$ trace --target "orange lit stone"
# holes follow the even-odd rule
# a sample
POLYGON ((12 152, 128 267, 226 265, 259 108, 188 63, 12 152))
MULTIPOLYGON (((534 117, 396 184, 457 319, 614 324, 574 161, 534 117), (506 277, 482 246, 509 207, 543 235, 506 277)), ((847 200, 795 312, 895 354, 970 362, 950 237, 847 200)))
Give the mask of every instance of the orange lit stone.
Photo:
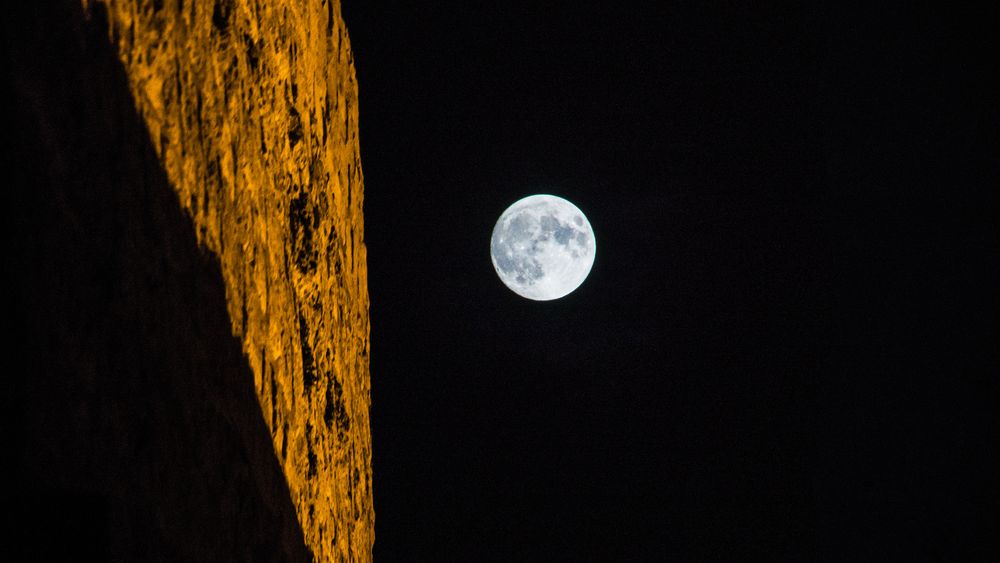
POLYGON ((283 468, 304 535, 317 560, 370 560, 374 536, 371 466, 368 293, 362 209, 363 181, 359 155, 357 86, 350 45, 337 1, 198 0, 151 2, 132 0, 83 0, 85 8, 98 2, 107 5, 112 38, 129 76, 131 90, 181 205, 193 219, 201 245, 218 256, 225 281, 231 325, 253 369, 262 415, 270 428, 276 456, 283 468))

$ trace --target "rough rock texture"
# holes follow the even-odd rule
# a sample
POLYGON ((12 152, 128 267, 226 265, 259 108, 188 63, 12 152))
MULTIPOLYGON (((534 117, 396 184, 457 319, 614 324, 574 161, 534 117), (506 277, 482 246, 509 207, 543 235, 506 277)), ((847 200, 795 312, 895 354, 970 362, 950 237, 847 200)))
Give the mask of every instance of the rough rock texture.
POLYGON ((0 561, 309 561, 311 557, 255 391, 253 372, 240 340, 233 336, 219 259, 197 243, 194 223, 181 207, 134 104, 125 72, 111 43, 103 10, 95 9, 86 18, 78 0, 57 0, 14 4, 0 21, 0 109, 6 140, 0 227, 4 229, 4 366, 0 410, 5 480, 0 495, 6 518, 0 533, 0 561))
POLYGON ((357 87, 348 36, 336 0, 245 0, 83 0, 87 10, 99 3, 107 6, 111 38, 128 75, 131 92, 168 177, 184 209, 193 219, 199 242, 219 256, 233 334, 240 338, 252 369, 256 391, 308 545, 318 560, 366 560, 371 558, 374 526, 369 419, 368 302, 362 210, 362 177, 359 157, 357 87))

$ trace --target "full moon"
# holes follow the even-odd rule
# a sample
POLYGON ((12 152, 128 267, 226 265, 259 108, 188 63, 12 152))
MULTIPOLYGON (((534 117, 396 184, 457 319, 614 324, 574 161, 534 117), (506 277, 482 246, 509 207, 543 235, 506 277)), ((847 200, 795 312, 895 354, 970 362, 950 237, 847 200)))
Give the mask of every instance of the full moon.
POLYGON ((505 210, 496 223, 491 240, 491 259, 498 276, 505 285, 517 294, 529 299, 540 301, 558 299, 572 292, 584 282, 592 267, 596 252, 596 241, 587 217, 573 203, 554 195, 538 194, 520 199, 505 210))

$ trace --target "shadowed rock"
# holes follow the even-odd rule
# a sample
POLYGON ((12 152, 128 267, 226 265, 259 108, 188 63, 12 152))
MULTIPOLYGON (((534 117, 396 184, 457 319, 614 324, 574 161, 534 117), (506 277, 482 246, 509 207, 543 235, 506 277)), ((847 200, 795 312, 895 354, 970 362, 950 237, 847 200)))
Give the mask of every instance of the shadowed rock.
POLYGON ((339 4, 328 0, 266 1, 191 0, 161 3, 91 0, 89 6, 108 6, 109 36, 127 73, 131 94, 180 205, 193 221, 193 229, 201 246, 219 258, 231 331, 249 360, 254 387, 307 544, 318 560, 370 560, 374 520, 371 483, 371 440, 369 426, 368 302, 366 256, 362 210, 363 187, 358 140, 358 103, 353 58, 339 4))
POLYGON ((217 257, 199 247, 193 222, 185 214, 135 106, 126 74, 109 39, 104 10, 95 8, 85 14, 73 0, 55 3, 22 3, 19 14, 8 13, 2 25, 6 55, 3 81, 13 103, 4 106, 14 158, 3 192, 8 251, 5 267, 12 330, 3 397, 7 451, 14 463, 2 500, 10 517, 0 554, 2 560, 183 560, 188 561, 267 560, 308 561, 311 557, 298 523, 295 508, 254 391, 254 375, 238 339, 232 335, 224 282, 217 257))

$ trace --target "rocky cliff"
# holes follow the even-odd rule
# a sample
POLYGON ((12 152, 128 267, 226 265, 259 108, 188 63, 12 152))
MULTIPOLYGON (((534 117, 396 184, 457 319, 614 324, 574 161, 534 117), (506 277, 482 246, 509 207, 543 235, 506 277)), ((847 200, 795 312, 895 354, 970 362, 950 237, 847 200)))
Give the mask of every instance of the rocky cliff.
POLYGON ((362 175, 359 156, 357 87, 349 40, 338 1, 189 0, 175 1, 106 0, 112 37, 127 73, 132 94, 183 208, 192 216, 200 243, 219 256, 233 333, 241 338, 254 375, 255 387, 308 544, 319 560, 367 558, 374 538, 370 460, 367 284, 362 209, 362 175))
MULTIPOLYGON (((368 305, 359 153, 357 91, 349 42, 338 2, 225 0, 70 0, 56 9, 25 7, 26 17, 4 22, 5 46, 14 48, 7 78, 15 99, 12 113, 23 163, 5 197, 14 248, 15 322, 25 326, 19 343, 43 379, 20 379, 4 407, 14 421, 20 484, 50 498, 75 498, 107 517, 111 555, 128 559, 299 559, 302 540, 316 560, 371 560, 374 527, 369 420, 368 305), (263 428, 269 447, 261 449, 255 426, 263 428), (249 411, 242 385, 256 404, 249 411)), ((18 502, 25 510, 38 504, 31 493, 18 502)))

